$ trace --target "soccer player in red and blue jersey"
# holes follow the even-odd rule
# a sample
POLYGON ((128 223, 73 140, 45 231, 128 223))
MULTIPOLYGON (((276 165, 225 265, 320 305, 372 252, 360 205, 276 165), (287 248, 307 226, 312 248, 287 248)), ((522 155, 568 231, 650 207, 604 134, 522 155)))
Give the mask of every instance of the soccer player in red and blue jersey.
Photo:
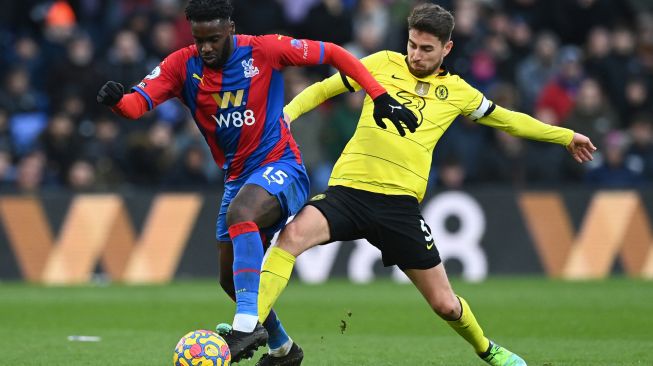
POLYGON ((414 133, 417 123, 416 117, 388 94, 358 60, 339 46, 325 42, 295 39, 278 35, 252 36, 234 34, 235 25, 231 18, 233 8, 229 0, 190 0, 185 10, 186 16, 190 22, 195 44, 172 53, 126 95, 120 83, 109 81, 98 92, 98 102, 110 106, 115 113, 134 120, 166 100, 177 97, 187 106, 210 148, 215 162, 225 173, 224 194, 218 217, 216 234, 220 257, 220 282, 223 288, 237 303, 232 327, 224 335, 232 351, 233 363, 250 354, 267 341, 271 351, 260 360, 258 365, 299 365, 303 357, 302 351, 287 335, 275 313, 271 312, 262 327, 258 322, 257 299, 260 271, 266 240, 283 227, 288 218, 299 210, 307 198, 309 183, 299 150, 283 118, 284 94, 282 70, 284 66, 314 65, 328 63, 358 82, 374 100, 376 122, 385 129, 384 118, 392 122, 402 136, 405 128, 414 133))

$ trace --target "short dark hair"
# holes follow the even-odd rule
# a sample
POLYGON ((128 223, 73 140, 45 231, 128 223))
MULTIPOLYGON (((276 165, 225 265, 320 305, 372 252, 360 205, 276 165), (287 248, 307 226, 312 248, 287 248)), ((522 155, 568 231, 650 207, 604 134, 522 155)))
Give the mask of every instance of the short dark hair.
POLYGON ((233 12, 233 7, 230 0, 190 0, 185 9, 186 18, 190 21, 210 21, 218 19, 230 19, 233 12))
POLYGON ((408 18, 408 28, 429 33, 435 36, 443 43, 449 41, 454 27, 454 18, 451 12, 448 11, 439 5, 428 3, 424 3, 415 7, 408 18))

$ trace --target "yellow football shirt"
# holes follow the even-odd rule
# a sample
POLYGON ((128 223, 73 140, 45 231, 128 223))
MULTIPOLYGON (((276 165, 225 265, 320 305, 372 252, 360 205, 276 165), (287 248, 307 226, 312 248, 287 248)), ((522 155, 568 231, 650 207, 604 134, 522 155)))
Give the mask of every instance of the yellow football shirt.
MULTIPOLYGON (((366 97, 356 130, 335 165, 329 181, 330 186, 339 185, 389 195, 411 195, 421 201, 425 194, 433 152, 436 144, 457 116, 463 114, 480 123, 501 129, 516 136, 568 145, 573 137, 573 131, 542 123, 525 114, 508 110, 495 105, 457 75, 453 75, 446 71, 423 78, 418 78, 411 74, 405 62, 405 55, 388 51, 380 51, 361 60, 369 71, 391 96, 408 108, 417 116, 419 126, 414 134, 407 131, 406 137, 400 137, 393 124, 386 120, 387 129, 378 128, 373 118, 374 104, 370 97, 366 97)), ((337 74, 307 88, 293 99, 283 111, 293 120, 328 99, 343 92, 360 90, 360 86, 352 79, 337 74)))

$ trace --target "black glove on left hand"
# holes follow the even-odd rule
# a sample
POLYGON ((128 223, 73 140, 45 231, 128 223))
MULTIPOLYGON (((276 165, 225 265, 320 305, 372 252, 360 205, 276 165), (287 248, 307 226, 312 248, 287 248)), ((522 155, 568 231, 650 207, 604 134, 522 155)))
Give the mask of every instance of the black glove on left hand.
POLYGON ((417 118, 413 113, 398 102, 387 93, 385 93, 378 96, 373 100, 374 104, 374 109, 373 116, 378 126, 384 129, 388 128, 383 121, 384 118, 390 120, 395 126, 402 138, 406 134, 402 122, 408 129, 413 134, 418 126, 417 122, 418 122, 417 118))
POLYGON ((96 96, 97 102, 111 107, 117 104, 122 98, 124 94, 124 89, 123 85, 117 82, 109 81, 103 85, 96 96))

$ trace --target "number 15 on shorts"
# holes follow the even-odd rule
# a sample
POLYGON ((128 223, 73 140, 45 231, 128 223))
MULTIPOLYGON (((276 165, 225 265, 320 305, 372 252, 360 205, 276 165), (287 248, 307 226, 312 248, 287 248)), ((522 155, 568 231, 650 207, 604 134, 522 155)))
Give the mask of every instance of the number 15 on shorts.
POLYGON ((267 180, 268 184, 276 183, 280 185, 282 185, 288 176, 285 172, 281 170, 276 170, 273 174, 273 172, 275 168, 273 167, 268 167, 265 171, 262 176, 267 180))

